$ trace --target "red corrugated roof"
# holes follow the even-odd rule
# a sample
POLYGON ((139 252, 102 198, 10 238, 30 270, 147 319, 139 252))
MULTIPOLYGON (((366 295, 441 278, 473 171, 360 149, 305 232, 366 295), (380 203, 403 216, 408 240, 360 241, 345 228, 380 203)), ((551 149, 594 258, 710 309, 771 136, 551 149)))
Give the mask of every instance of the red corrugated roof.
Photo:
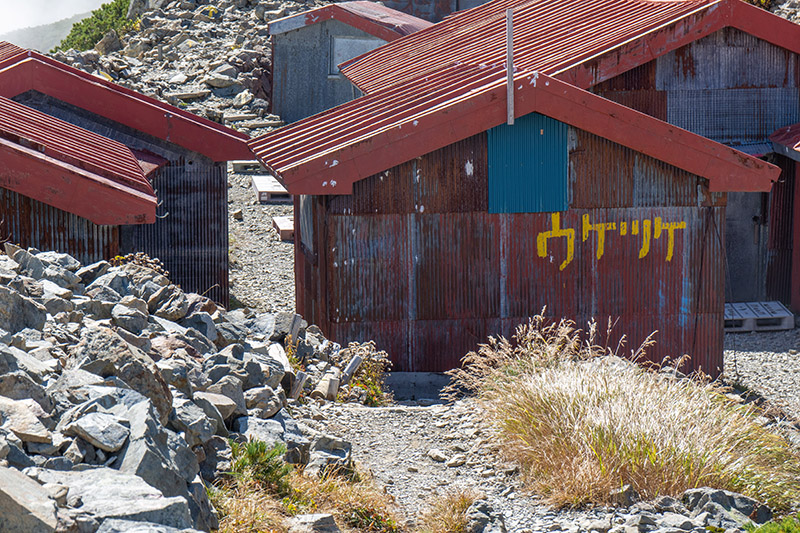
POLYGON ((800 123, 792 125, 780 129, 770 135, 769 139, 773 142, 793 150, 800 151, 800 123))
POLYGON ((370 93, 456 64, 499 65, 505 63, 506 8, 514 8, 514 64, 516 68, 535 70, 585 88, 610 78, 727 26, 732 26, 789 50, 800 52, 800 26, 739 0, 495 0, 481 6, 455 14, 432 27, 386 45, 342 64, 342 72, 364 91, 370 93))
POLYGON ((10 58, 28 52, 26 50, 8 42, 0 41, 0 61, 4 61, 10 58))
MULTIPOLYGON (((504 123, 506 118, 505 75, 501 67, 479 67, 463 65, 444 69, 398 86, 390 87, 254 139, 249 144, 261 161, 277 174, 292 194, 350 194, 355 182, 422 155, 504 123)), ((514 83, 515 116, 537 112, 611 140, 708 179, 711 191, 767 191, 780 172, 778 168, 758 159, 545 75, 534 72, 517 72, 514 83)))
POLYGON ((269 29, 271 35, 279 34, 328 20, 335 19, 386 41, 392 41, 398 38, 432 26, 432 23, 371 1, 359 0, 332 4, 270 22, 269 29))
MULTIPOLYGON (((247 135, 236 131, 178 108, 101 79, 32 51, 13 53, 10 48, 7 56, 0 55, 0 96, 13 97, 30 90, 35 90, 137 130, 167 141, 204 155, 215 161, 225 161, 237 159, 249 159, 253 156, 246 145, 247 135)), ((0 41, 0 49, 9 45, 0 41)))
POLYGON ((128 147, 120 143, 35 110, 4 97, 0 97, 0 136, 7 139, 36 149, 46 155, 124 184, 134 189, 152 194, 153 190, 137 160, 128 147))
POLYGON ((0 96, 0 186, 88 219, 98 224, 135 224, 155 221, 156 201, 153 189, 134 155, 125 145, 35 110, 0 96))

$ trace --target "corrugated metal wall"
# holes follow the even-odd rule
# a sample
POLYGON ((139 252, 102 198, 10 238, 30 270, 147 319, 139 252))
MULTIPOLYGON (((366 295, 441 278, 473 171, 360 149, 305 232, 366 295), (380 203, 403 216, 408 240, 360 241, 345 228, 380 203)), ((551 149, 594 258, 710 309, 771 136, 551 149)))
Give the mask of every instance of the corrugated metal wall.
POLYGON ((561 211, 568 207, 567 166, 568 149, 566 124, 537 113, 532 113, 516 120, 514 125, 503 124, 488 131, 489 207, 489 213, 521 213, 561 211))
POLYGON ((766 294, 768 299, 780 301, 787 305, 791 305, 792 263, 792 254, 794 235, 795 177, 795 168, 796 162, 783 156, 774 156, 773 162, 781 167, 782 172, 779 180, 773 187, 770 196, 767 248, 766 294))
POLYGON ((399 371, 439 371, 458 366, 460 358, 492 334, 510 335, 516 325, 547 306, 547 315, 577 318, 583 327, 590 317, 620 319, 616 333, 626 333, 633 348, 655 329, 659 343, 649 355, 654 361, 691 352, 694 365, 714 374, 721 365, 724 270, 724 195, 709 194, 704 180, 587 133, 569 129, 569 181, 573 208, 563 213, 488 214, 487 136, 480 134, 357 183, 353 195, 314 199, 316 251, 298 251, 298 298, 305 313, 337 341, 373 339, 390 353, 399 371))
POLYGON ((25 247, 33 247, 43 251, 56 250, 69 253, 84 264, 88 264, 117 255, 119 249, 118 226, 98 226, 85 219, 9 190, 0 188, 0 241, 11 241, 25 247))
POLYGON ((153 224, 121 227, 121 248, 124 253, 142 251, 161 260, 170 273, 172 281, 181 285, 184 290, 204 294, 210 298, 227 306, 229 297, 228 264, 227 172, 225 163, 205 163, 195 160, 175 161, 157 171, 152 181, 161 205, 157 213, 161 218, 153 224))
MULTIPOLYGON (((168 164, 150 177, 161 205, 156 214, 165 217, 150 225, 123 226, 118 229, 118 248, 101 258, 108 259, 118 254, 141 251, 161 260, 169 271, 173 282, 180 284, 184 290, 202 293, 227 307, 229 299, 228 264, 227 163, 215 163, 201 155, 164 140, 159 139, 31 90, 14 98, 18 102, 109 138, 119 141, 131 148, 155 154, 168 160, 168 164)), ((77 229, 87 222, 77 218, 77 229)))
MULTIPOLYGON (((792 53, 733 28, 726 28, 594 87, 593 91, 605 97, 714 140, 736 146, 768 143, 767 136, 777 129, 800 121, 800 56, 792 53)), ((791 272, 790 232, 786 233, 785 223, 792 220, 792 203, 778 182, 769 200, 762 202, 759 193, 744 193, 731 199, 727 215, 729 281, 726 293, 728 301, 747 301, 758 299, 790 300, 791 272)))

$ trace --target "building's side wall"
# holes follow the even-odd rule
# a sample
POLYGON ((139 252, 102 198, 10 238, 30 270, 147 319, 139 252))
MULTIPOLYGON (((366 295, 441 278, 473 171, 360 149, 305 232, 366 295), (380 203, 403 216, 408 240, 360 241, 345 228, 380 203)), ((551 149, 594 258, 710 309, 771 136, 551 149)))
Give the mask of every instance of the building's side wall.
MULTIPOLYGON (((605 97, 714 140, 757 153, 770 151, 767 136, 777 129, 800 121, 800 56, 732 28, 726 28, 594 87, 593 91, 605 97)), ((775 202, 760 193, 731 193, 727 211, 728 244, 727 251, 729 278, 727 297, 729 301, 746 301, 776 299, 789 303, 788 284, 773 282, 777 278, 789 278, 792 263, 773 248, 768 221, 777 217, 768 211, 770 205, 788 208, 777 219, 791 218, 792 202, 775 202)))
POLYGON ((119 232, 117 226, 98 226, 88 220, 9 190, 0 188, 0 242, 8 241, 19 244, 24 247, 33 247, 43 251, 56 250, 68 253, 84 264, 88 264, 117 255, 119 251, 119 232))
MULTIPOLYGON (((376 47, 386 42, 363 31, 336 20, 329 20, 273 36, 273 66, 272 111, 287 122, 294 122, 352 100, 358 95, 352 83, 340 73, 333 73, 331 69, 332 65, 333 42, 335 38, 352 38, 376 47)), ((343 60, 352 58, 344 56, 343 60)))
POLYGON ((175 162, 158 170, 152 180, 153 187, 158 191, 159 207, 159 218, 152 224, 121 227, 121 249, 125 252, 144 251, 153 257, 161 258, 170 274, 170 278, 185 290, 202 294, 227 306, 229 298, 228 247, 227 165, 223 163, 202 164, 190 161, 175 162))
POLYGON ((694 354, 693 365, 715 374, 721 365, 723 299, 724 195, 709 195, 705 180, 587 133, 570 128, 569 137, 570 209, 562 213, 488 214, 487 135, 480 134, 356 183, 352 196, 316 197, 313 203, 314 251, 298 246, 298 301, 305 312, 338 341, 373 339, 390 353, 399 371, 440 371, 458 366, 461 357, 494 334, 510 335, 516 326, 546 306, 548 316, 576 318, 582 328, 592 316, 602 321, 620 318, 616 332, 628 334, 628 347, 634 347, 656 329, 659 344, 647 354, 659 362, 664 355, 694 354), (605 231, 600 255, 598 224, 616 224, 605 231), (668 223, 682 224, 671 232, 662 226, 668 223))
POLYGON ((113 122, 83 110, 35 92, 29 92, 14 98, 26 105, 86 129, 118 141, 132 148, 153 153, 168 160, 168 164, 157 171, 151 179, 160 203, 157 213, 159 218, 154 224, 123 226, 119 227, 119 250, 105 259, 121 254, 140 251, 161 260, 170 273, 172 281, 181 285, 184 290, 201 293, 227 306, 229 298, 228 255, 227 177, 226 163, 216 163, 201 155, 113 122))

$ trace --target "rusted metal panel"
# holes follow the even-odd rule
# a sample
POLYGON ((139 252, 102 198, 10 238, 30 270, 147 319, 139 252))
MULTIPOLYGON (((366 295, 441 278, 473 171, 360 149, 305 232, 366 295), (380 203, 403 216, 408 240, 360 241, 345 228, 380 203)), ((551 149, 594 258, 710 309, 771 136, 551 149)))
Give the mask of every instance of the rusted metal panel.
POLYGON ((795 170, 796 163, 792 160, 781 156, 775 156, 776 164, 782 168, 781 178, 773 187, 770 195, 769 216, 769 235, 767 241, 767 261, 766 284, 767 298, 771 300, 777 300, 791 306, 792 266, 792 252, 794 236, 795 170))
POLYGON ((55 250, 71 254, 85 265, 104 259, 110 259, 119 253, 119 238, 117 226, 98 226, 88 220, 9 190, 0 188, 0 240, 8 240, 24 247, 34 247, 41 250, 55 250))
POLYGON ((708 194, 707 186, 702 185, 705 181, 687 172, 639 153, 602 137, 571 127, 569 131, 570 145, 569 163, 570 167, 570 184, 571 206, 575 208, 660 206, 665 205, 689 206, 697 204, 699 194, 708 194))
POLYGON ((800 88, 753 88, 749 89, 699 90, 670 90, 667 95, 668 103, 668 122, 702 136, 726 144, 744 144, 763 141, 778 128, 800 121, 800 88))
POLYGON ((625 106, 661 120, 667 121, 667 95, 664 91, 648 90, 601 90, 593 87, 592 92, 613 101, 625 106))
MULTIPOLYGON (((482 211, 446 212, 389 207, 384 200, 358 214, 349 214, 353 205, 369 205, 359 194, 375 193, 386 200, 390 191, 405 190, 402 202, 414 202, 421 189, 435 190, 431 182, 449 183, 446 173, 460 170, 465 157, 474 157, 466 142, 459 153, 463 159, 452 161, 453 149, 430 153, 413 162, 364 180, 347 208, 345 198, 329 197, 328 207, 339 212, 327 215, 322 198, 316 198, 328 227, 316 221, 314 230, 327 231, 325 253, 318 256, 326 268, 308 269, 298 291, 309 291, 324 276, 329 289, 325 298, 318 290, 314 306, 327 305, 325 314, 331 318, 325 332, 338 341, 374 339, 391 354, 396 370, 439 371, 457 366, 461 358, 492 334, 511 334, 514 327, 547 306, 547 316, 574 318, 582 328, 594 316, 604 328, 607 318, 618 321, 615 335, 627 334, 629 347, 635 347, 656 329, 658 343, 646 356, 657 363, 667 356, 693 355, 692 366, 716 374, 721 366, 724 281, 724 196, 708 194, 704 180, 631 151, 602 142, 585 132, 575 131, 573 141, 589 157, 608 162, 587 177, 576 176, 571 185, 576 199, 591 196, 582 190, 599 180, 607 187, 617 186, 626 192, 620 196, 599 195, 609 206, 573 207, 563 213, 493 214, 482 211), (388 212, 368 212, 377 204, 388 212), (605 171, 614 177, 598 178, 605 171), (622 171, 610 164, 616 159, 622 171)), ((486 197, 486 162, 482 162, 481 191, 470 191, 476 197, 486 197)), ((590 164, 573 165, 572 172, 588 172, 590 164)))
POLYGON ((370 216, 372 217, 337 215, 329 217, 329 230, 326 254, 328 262, 327 267, 329 275, 329 304, 328 315, 333 323, 372 321, 397 321, 407 319, 408 288, 406 276, 402 274, 406 269, 407 219, 400 215, 370 216))
POLYGON ((121 243, 124 253, 142 251, 161 260, 170 273, 172 281, 181 285, 184 290, 206 295, 210 298, 227 306, 229 298, 228 256, 227 172, 225 163, 213 163, 203 164, 197 160, 172 161, 154 174, 153 183, 161 203, 156 223, 140 226, 123 226, 121 243))
POLYGON ((774 45, 761 38, 751 35, 732 27, 728 27, 657 58, 655 88, 659 90, 709 90, 763 88, 798 88, 797 54, 774 45))

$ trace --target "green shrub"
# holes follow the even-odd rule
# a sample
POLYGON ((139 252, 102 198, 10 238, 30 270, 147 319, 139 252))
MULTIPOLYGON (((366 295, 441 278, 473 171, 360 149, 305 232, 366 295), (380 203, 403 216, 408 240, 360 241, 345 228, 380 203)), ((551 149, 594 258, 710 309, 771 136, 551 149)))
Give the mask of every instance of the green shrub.
POLYGON ((72 48, 82 51, 91 49, 109 31, 113 29, 121 36, 133 28, 135 23, 127 18, 127 12, 129 5, 129 0, 114 0, 93 11, 90 16, 74 24, 69 34, 53 51, 66 50, 72 48))
POLYGON ((725 397, 721 388, 700 376, 683 379, 630 363, 593 344, 592 329, 586 338, 568 321, 549 323, 541 316, 518 328, 512 343, 500 337, 465 357, 465 367, 455 372, 456 385, 476 391, 492 422, 500 429, 505 454, 522 465, 524 474, 533 489, 559 505, 577 505, 587 503, 609 503, 611 491, 628 483, 646 500, 661 495, 679 496, 684 490, 704 485, 743 493, 782 511, 800 502, 800 455, 781 437, 768 431, 756 420, 760 413, 751 405, 738 405, 725 397))
POLYGON ((270 491, 280 496, 284 496, 289 493, 289 477, 294 468, 284 462, 283 457, 286 452, 286 445, 279 443, 269 448, 266 442, 254 440, 241 444, 231 440, 232 460, 233 458, 231 474, 236 478, 245 482, 253 481, 270 491))
POLYGON ((771 521, 759 527, 757 527, 751 523, 744 526, 745 529, 750 533, 800 533, 800 515, 795 516, 789 516, 780 521, 771 521))

